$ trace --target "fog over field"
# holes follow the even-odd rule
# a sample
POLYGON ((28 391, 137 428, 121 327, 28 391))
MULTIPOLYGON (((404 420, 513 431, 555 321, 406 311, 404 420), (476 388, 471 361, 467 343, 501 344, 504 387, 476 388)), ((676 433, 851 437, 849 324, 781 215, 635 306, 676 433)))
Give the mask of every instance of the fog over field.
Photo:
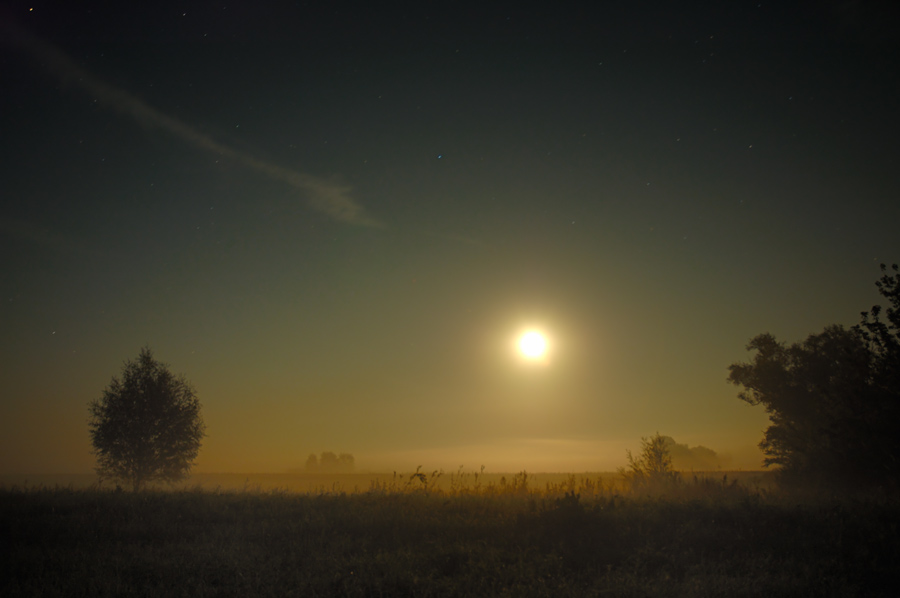
POLYGON ((0 7, 0 148, 0 243, 6 259, 0 282, 0 474, 88 474, 97 464, 87 408, 144 348, 190 384, 202 418, 191 468, 196 474, 291 472, 303 467, 308 454, 331 450, 355 455, 357 472, 476 469, 498 472, 613 472, 655 432, 670 437, 673 465, 681 470, 759 470, 765 456, 758 446, 771 422, 766 409, 740 400, 728 366, 752 359, 751 339, 768 332, 789 346, 834 324, 850 327, 881 298, 873 283, 899 255, 895 222, 900 221, 895 27, 880 3, 596 3, 534 7, 508 2, 472 6, 417 4, 398 8, 356 2, 202 6, 130 4, 109 12, 73 3, 53 7, 10 2, 0 7))

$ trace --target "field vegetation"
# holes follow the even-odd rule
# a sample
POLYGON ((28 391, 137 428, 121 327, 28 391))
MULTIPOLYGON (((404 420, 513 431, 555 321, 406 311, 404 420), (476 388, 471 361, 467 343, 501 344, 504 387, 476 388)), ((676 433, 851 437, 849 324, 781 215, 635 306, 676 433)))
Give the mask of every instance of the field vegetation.
POLYGON ((890 500, 788 495, 724 476, 680 475, 664 485, 631 484, 628 477, 560 476, 539 483, 528 473, 496 477, 460 471, 450 474, 415 472, 378 478, 365 488, 347 491, 336 487, 301 493, 285 490, 188 488, 131 492, 100 488, 6 486, 0 489, 1 596, 394 596, 883 596, 896 595, 900 507, 890 500))

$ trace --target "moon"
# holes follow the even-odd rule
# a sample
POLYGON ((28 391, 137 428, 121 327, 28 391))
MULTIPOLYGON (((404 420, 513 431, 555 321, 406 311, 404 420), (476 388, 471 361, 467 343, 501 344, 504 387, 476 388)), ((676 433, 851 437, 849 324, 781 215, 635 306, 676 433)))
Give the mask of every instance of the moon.
POLYGON ((529 359, 540 359, 545 355, 547 347, 547 342, 543 335, 535 331, 529 331, 522 335, 519 340, 519 349, 523 356, 529 359))

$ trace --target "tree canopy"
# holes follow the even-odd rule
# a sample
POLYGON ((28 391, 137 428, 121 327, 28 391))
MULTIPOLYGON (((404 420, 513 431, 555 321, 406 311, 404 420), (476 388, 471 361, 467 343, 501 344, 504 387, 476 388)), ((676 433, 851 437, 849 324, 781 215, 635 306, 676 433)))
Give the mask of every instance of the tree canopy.
POLYGON ((330 451, 325 451, 318 457, 314 454, 310 454, 306 461, 305 468, 306 472, 333 473, 349 473, 353 472, 355 465, 355 459, 352 454, 346 453, 342 453, 338 455, 330 451))
POLYGON ((150 348, 143 348, 137 359, 125 362, 120 379, 114 376, 100 398, 90 403, 90 433, 97 464, 96 470, 102 479, 118 480, 130 484, 135 491, 140 490, 146 483, 157 481, 174 482, 186 477, 199 451, 205 428, 200 413, 201 406, 194 389, 183 375, 173 375, 165 364, 155 360, 150 348))
POLYGON ((756 352, 750 363, 736 363, 730 366, 729 381, 745 388, 737 396, 752 405, 764 405, 771 422, 760 445, 765 455, 764 465, 779 465, 783 481, 844 490, 877 487, 896 491, 900 477, 900 452, 894 440, 900 427, 900 388, 897 383, 900 360, 900 276, 885 274, 877 284, 879 292, 893 304, 887 311, 888 322, 880 321, 881 307, 862 313, 862 323, 849 329, 834 324, 798 343, 786 345, 768 333, 755 336, 746 348, 756 352))
POLYGON ((620 473, 624 476, 633 490, 648 492, 659 492, 671 489, 679 480, 678 474, 673 468, 670 448, 674 443, 670 437, 664 436, 657 432, 653 437, 641 439, 641 452, 638 457, 634 457, 630 450, 625 450, 629 464, 627 469, 620 469, 620 473))

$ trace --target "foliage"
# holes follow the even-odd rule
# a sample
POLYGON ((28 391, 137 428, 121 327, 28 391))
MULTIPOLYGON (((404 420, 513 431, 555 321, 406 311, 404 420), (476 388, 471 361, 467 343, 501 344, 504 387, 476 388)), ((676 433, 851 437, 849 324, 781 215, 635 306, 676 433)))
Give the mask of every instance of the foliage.
POLYGON ((642 448, 640 456, 635 459, 630 450, 626 451, 627 457, 629 463, 628 470, 620 470, 633 490, 647 492, 660 492, 671 490, 678 482, 680 478, 672 465, 672 460, 670 452, 671 438, 667 436, 661 436, 658 431, 653 437, 641 439, 642 448))
POLYGON ((754 337, 746 348, 757 353, 749 363, 736 363, 730 366, 729 382, 745 387, 737 396, 752 405, 764 405, 771 422, 759 446, 766 455, 765 466, 778 465, 783 483, 828 488, 839 491, 879 488, 896 492, 900 478, 900 451, 894 439, 900 426, 900 394, 898 325, 900 321, 900 276, 885 276, 876 285, 893 306, 887 310, 888 324, 878 319, 882 308, 874 306, 870 314, 863 311, 863 322, 849 330, 837 325, 826 327, 823 332, 811 335, 801 343, 786 345, 767 333, 754 337))
POLYGON ((309 472, 313 472, 317 471, 318 467, 318 457, 313 453, 308 456, 305 465, 305 470, 309 472))
MULTIPOLYGON (((881 417, 875 423, 878 428, 877 433, 880 438, 887 438, 896 434, 896 426, 900 420, 900 269, 896 263, 891 268, 895 274, 889 275, 886 266, 882 263, 881 268, 884 274, 876 284, 879 291, 891 304, 886 310, 887 323, 881 320, 882 307, 878 305, 873 306, 869 312, 862 312, 860 324, 856 325, 853 329, 865 342, 872 356, 873 362, 871 385, 873 389, 873 399, 877 404, 877 410, 881 417)), ((896 467, 900 467, 900 457, 896 451, 889 453, 896 467)))
POLYGON ((687 470, 710 471, 722 468, 723 464, 727 462, 727 458, 720 457, 715 451, 707 447, 700 445, 692 447, 686 444, 676 442, 673 437, 665 436, 666 441, 672 461, 673 468, 677 470, 687 470))
POLYGON ((346 453, 342 453, 338 455, 330 451, 325 451, 318 457, 314 454, 310 454, 306 461, 304 470, 308 472, 337 473, 353 473, 355 466, 355 459, 352 454, 346 453))
POLYGON ((883 322, 880 317, 882 309, 879 305, 873 306, 869 312, 861 312, 862 322, 853 328, 867 342, 870 349, 879 359, 885 362, 881 364, 885 371, 893 376, 892 380, 897 381, 898 368, 900 357, 900 267, 894 263, 891 268, 895 274, 888 274, 886 265, 881 263, 882 277, 875 283, 881 295, 890 301, 891 305, 886 310, 887 322, 883 322))
POLYGON ((200 404, 194 389, 184 376, 175 376, 169 370, 167 365, 155 360, 150 348, 143 348, 135 361, 126 361, 120 378, 114 377, 100 399, 90 402, 90 435, 98 463, 96 469, 101 478, 122 481, 131 485, 134 491, 138 491, 148 483, 156 481, 174 482, 186 477, 199 450, 205 427, 200 415, 200 404))

